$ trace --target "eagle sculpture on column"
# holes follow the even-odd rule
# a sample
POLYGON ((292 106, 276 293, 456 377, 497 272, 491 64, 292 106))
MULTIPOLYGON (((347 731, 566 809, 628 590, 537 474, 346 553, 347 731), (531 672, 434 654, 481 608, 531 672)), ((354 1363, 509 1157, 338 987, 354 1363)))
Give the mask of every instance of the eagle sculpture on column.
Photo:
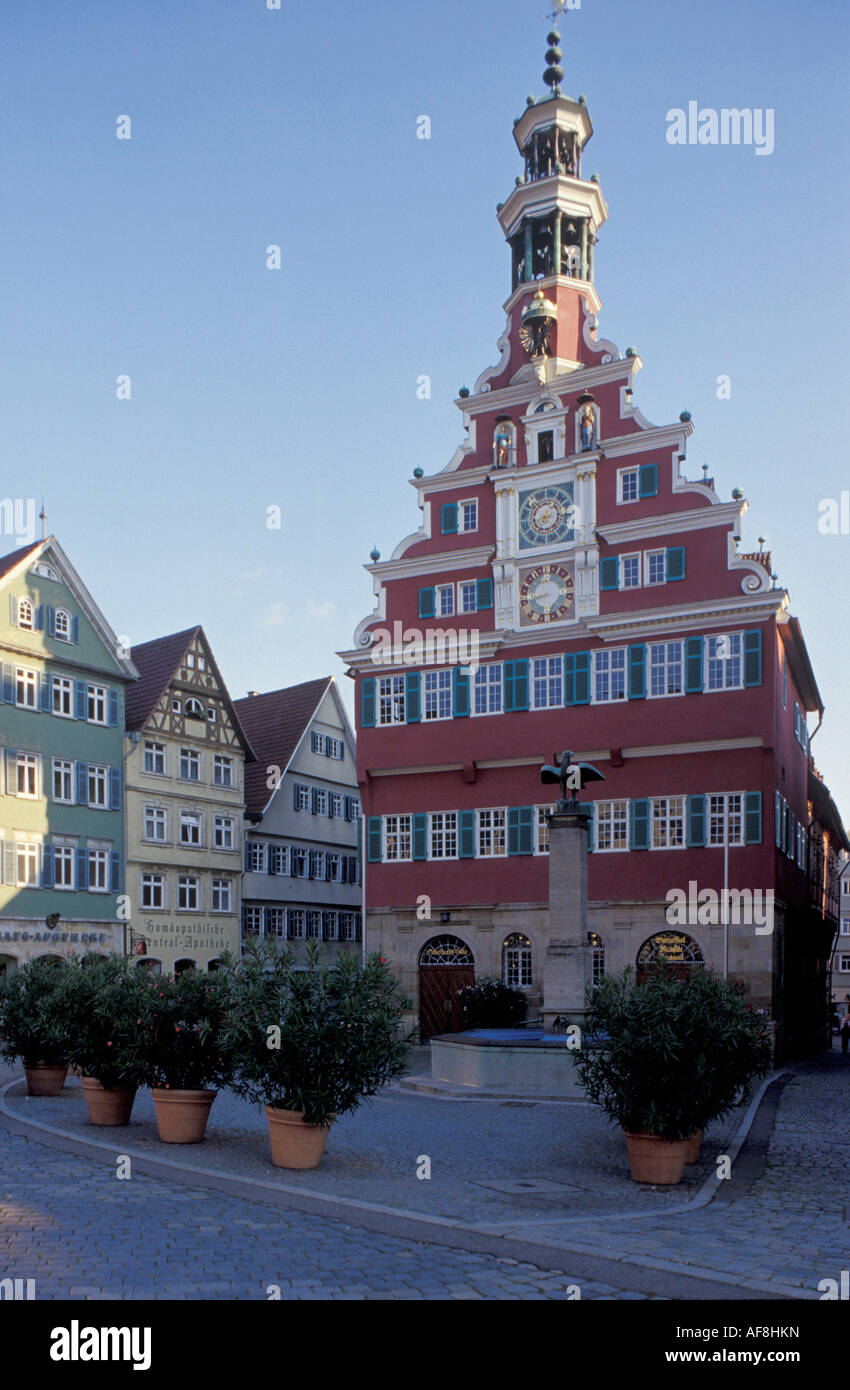
MULTIPOLYGON (((579 803, 575 794, 568 798, 567 791, 568 781, 576 782, 575 774, 578 770, 579 788, 583 788, 591 782, 605 780, 605 776, 589 763, 573 763, 573 755, 571 751, 565 751, 562 756, 560 766, 544 765, 541 770, 541 780, 543 784, 560 783, 561 798, 558 804, 558 811, 564 810, 579 803)), ((573 785, 569 788, 573 793, 578 789, 573 785)))

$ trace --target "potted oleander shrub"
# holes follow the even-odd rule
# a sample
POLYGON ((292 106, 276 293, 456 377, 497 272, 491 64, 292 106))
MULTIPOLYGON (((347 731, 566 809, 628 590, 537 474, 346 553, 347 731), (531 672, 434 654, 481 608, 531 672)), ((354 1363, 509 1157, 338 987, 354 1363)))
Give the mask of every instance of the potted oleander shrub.
POLYGON ((54 1011, 66 964, 62 957, 45 957, 24 963, 16 972, 4 974, 0 980, 0 1052, 10 1063, 21 1057, 26 1074, 28 1094, 35 1097, 59 1095, 64 1085, 68 1068, 67 1046, 56 1028, 54 1011))
POLYGON ((764 1022, 746 1006, 739 987, 702 967, 694 967, 681 979, 661 965, 654 967, 644 982, 636 984, 631 970, 604 979, 588 996, 588 1014, 581 1047, 573 1054, 584 1093, 624 1130, 632 1178, 637 1182, 670 1185, 680 1181, 685 1162, 696 1160, 700 1132, 748 1098, 754 1080, 769 1071, 770 1047, 764 1022))
POLYGON ((331 1126, 338 1116, 352 1112, 406 1067, 409 1037, 402 1034, 402 1016, 412 1006, 384 961, 374 954, 365 963, 351 953, 341 952, 329 963, 319 943, 309 943, 305 965, 297 965, 291 951, 268 941, 249 946, 237 970, 231 970, 231 1004, 224 1030, 224 1041, 234 1067, 232 1089, 257 1106, 264 1106, 269 1128, 272 1165, 290 1169, 312 1169, 320 1162, 331 1126))
POLYGON ((190 1144, 202 1141, 216 1092, 229 1083, 231 1070, 222 1035, 229 994, 227 972, 206 973, 192 969, 175 976, 152 978, 141 1017, 139 1055, 141 1079, 151 1090, 156 1111, 159 1137, 165 1143, 190 1144))
POLYGON ((499 978, 480 976, 473 984, 465 986, 459 994, 464 1029, 491 1028, 512 1028, 524 1021, 527 1010, 527 999, 521 990, 511 987, 499 978))
POLYGON ((102 1126, 123 1126, 129 1123, 137 1088, 144 1078, 140 1052, 140 1039, 152 982, 126 958, 118 956, 105 958, 86 955, 70 960, 64 972, 56 1004, 56 1024, 65 1037, 68 1061, 79 1070, 91 1124, 102 1126))

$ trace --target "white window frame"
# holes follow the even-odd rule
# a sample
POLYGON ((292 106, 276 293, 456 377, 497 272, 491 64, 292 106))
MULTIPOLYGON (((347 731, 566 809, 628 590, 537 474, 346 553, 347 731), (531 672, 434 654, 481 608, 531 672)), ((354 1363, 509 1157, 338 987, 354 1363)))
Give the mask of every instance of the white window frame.
POLYGON ((39 672, 33 668, 16 667, 15 672, 15 704, 17 708, 37 711, 39 707, 39 672))
POLYGON ((477 581, 458 581, 457 588, 457 615, 470 615, 478 612, 477 599, 477 581), (466 606, 469 600, 472 606, 466 606))
POLYGON ((76 879, 76 852, 74 848, 67 846, 53 846, 54 876, 54 888, 58 891, 74 891, 76 879), (67 875, 68 881, 59 882, 60 876, 65 879, 65 874, 60 875, 59 868, 60 864, 69 870, 67 875))
POLYGON ((178 780, 199 784, 202 780, 202 756, 200 752, 188 747, 181 747, 179 753, 179 773, 178 780), (196 777, 191 776, 188 772, 184 772, 184 763, 189 770, 194 769, 198 772, 196 777))
POLYGON ((437 861, 450 861, 458 859, 458 812, 437 812, 431 814, 429 828, 429 859, 437 861), (453 847, 453 852, 445 852, 453 847))
POLYGON ((215 878, 211 879, 211 913, 230 914, 233 910, 232 880, 224 878, 215 878))
POLYGON ((458 502, 458 534, 465 534, 478 531, 478 499, 465 499, 458 502), (474 524, 467 524, 466 508, 472 509, 474 514, 474 524))
POLYGON ((628 505, 641 500, 639 496, 640 480, 640 467, 631 467, 618 470, 617 477, 617 505, 628 505), (634 476, 635 496, 625 497, 625 480, 627 476, 634 476))
POLYGON ((643 557, 643 587, 658 587, 667 584, 667 550, 662 548, 645 551, 643 557), (655 579, 651 577, 652 560, 660 558, 661 572, 661 579, 655 579))
POLYGON ((18 840, 16 844, 16 887, 21 888, 31 888, 41 886, 41 846, 32 842, 18 840), (25 871, 22 875, 22 865, 25 871))
POLYGON ((100 726, 105 726, 108 722, 108 692, 106 686, 88 684, 86 688, 86 698, 87 722, 100 726))
POLYGON ((563 656, 532 658, 530 665, 531 705, 532 710, 564 708, 564 665, 563 656), (538 701, 538 682, 543 682, 545 699, 538 701), (556 682, 557 699, 553 698, 552 682, 556 682), (542 674, 537 673, 540 667, 544 668, 542 674))
POLYGON ((141 905, 144 910, 155 911, 167 910, 166 894, 166 878, 164 874, 152 872, 142 872, 141 877, 141 905), (152 901, 157 895, 159 898, 159 902, 152 901))
POLYGON ((40 796, 40 777, 39 772, 40 760, 39 755, 28 753, 18 752, 16 762, 16 795, 20 798, 25 799, 38 800, 40 796))
POLYGON ((711 793, 706 795, 706 843, 709 848, 724 848, 724 826, 729 830, 729 847, 743 847, 745 842, 745 792, 734 792, 732 793, 711 793))
POLYGON ((475 717, 485 717, 503 713, 504 688, 503 663, 488 663, 477 668, 472 683, 471 714, 475 717), (483 702, 488 708, 478 709, 479 693, 483 694, 483 702), (497 708, 490 708, 491 702, 496 704, 497 708), (479 684, 479 676, 484 677, 479 684))
POLYGON ((52 800, 59 804, 75 804, 76 800, 74 783, 75 777, 75 764, 73 760, 57 758, 53 757, 52 762, 52 800), (68 795, 56 795, 57 781, 57 776, 61 779, 61 783, 64 791, 66 778, 68 795))
POLYGON ((376 692, 377 702, 376 714, 378 726, 385 727, 406 724, 406 687, 405 676, 378 677, 376 692))
POLYGON ((167 844, 167 812, 165 808, 145 805, 144 812, 143 838, 146 843, 167 844), (162 834, 150 833, 153 828, 154 832, 158 827, 162 829, 162 834))
POLYGON ((109 770, 106 766, 94 764, 88 764, 88 771, 87 787, 88 805, 90 809, 109 809, 109 770), (102 792, 102 800, 99 798, 102 792))
POLYGON ((178 889, 177 910, 183 912, 198 912, 202 911, 201 881, 199 875, 192 875, 180 874, 178 878, 178 889), (184 897, 189 898, 194 890, 195 906, 190 906, 180 900, 184 897))
POLYGON ((650 849, 665 852, 682 850, 686 848, 687 835, 686 831, 687 799, 683 794, 665 797, 652 798, 650 802, 650 849), (679 843, 675 843, 675 826, 680 823, 681 827, 681 838, 679 843), (659 831, 663 843, 656 843, 656 831, 659 831), (679 803, 680 810, 670 810, 673 803, 679 803))
POLYGON ((306 928, 305 909, 287 909, 287 939, 292 939, 296 940, 305 939, 306 928))
POLYGON ((477 832, 476 837, 477 857, 484 859, 507 856, 507 812, 505 808, 484 808, 477 813, 477 832))
POLYGON ((704 690, 708 693, 730 690, 744 689, 744 665, 743 634, 739 631, 735 632, 712 634, 704 638, 705 675, 704 690), (716 645, 719 640, 728 640, 732 645, 729 657, 721 658, 711 655, 712 644, 716 645), (723 680, 721 684, 711 684, 712 663, 718 663, 722 668, 723 680), (728 677, 730 670, 734 670, 734 662, 738 663, 739 679, 735 682, 729 682, 728 677))
POLYGON ((549 849, 550 830, 549 817, 551 807, 546 806, 536 808, 535 825, 534 850, 535 855, 549 855, 549 849))
POLYGON ((110 891, 109 885, 110 871, 110 856, 107 850, 99 848, 88 848, 88 891, 95 893, 106 893, 110 891))
POLYGON ((591 692, 591 704, 616 704, 627 700, 628 691, 627 648, 596 648, 593 653, 593 666, 591 692), (618 678, 622 676, 623 694, 616 696, 612 695, 614 676, 618 678), (599 694, 599 676, 608 676, 608 696, 599 694), (607 662, 607 671, 600 671, 603 662, 607 662), (616 671, 614 665, 614 657, 618 658, 616 671))
POLYGON ((213 830, 214 848, 223 851, 232 851, 236 849, 235 836, 235 820, 232 816, 220 815, 214 815, 213 830))
POLYGON ((201 813, 183 808, 181 808, 179 826, 179 843, 181 847, 192 848, 202 848, 204 843, 203 830, 203 817, 201 813), (183 830, 197 830, 197 838, 186 838, 183 830))
POLYGON ((451 719, 453 715, 452 682, 452 669, 425 671, 422 683, 422 714, 423 722, 436 722, 451 719))
POLYGON ((51 680, 51 711, 56 717, 74 719, 74 683, 71 678, 54 675, 51 680))
POLYGON ((266 842, 248 840, 248 864, 247 873, 268 873, 268 846, 266 842))
POLYGON ((594 823, 593 848, 595 853, 619 853, 628 852, 630 845, 630 804, 628 799, 618 798, 594 803, 594 823))
POLYGON ((618 575, 619 589, 623 591, 631 591, 642 587, 642 552, 630 552, 619 557, 618 575), (627 562, 634 562, 636 566, 636 581, 628 585, 625 581, 627 562))
POLYGON ((19 629, 27 631, 35 631, 35 608, 32 602, 29 598, 22 598, 17 601, 17 625, 19 629))
POLYGON ((213 758, 213 785, 226 789, 235 789, 236 783, 234 758, 228 755, 215 754, 213 758))
POLYGON ((159 776, 167 776, 167 745, 154 740, 145 740, 143 751, 143 769, 146 775, 159 776), (148 767, 149 756, 151 763, 155 763, 161 758, 162 766, 161 770, 157 770, 153 767, 148 767))
POLYGON ((455 616, 455 592, 453 584, 436 586, 435 613, 437 617, 455 616))
POLYGON ((384 850, 384 860, 391 863, 412 861, 412 815, 393 815, 384 817, 383 822, 384 850))
POLYGON ((647 669, 646 692, 648 699, 675 698, 685 695, 685 653, 683 640, 678 639, 647 643, 647 669), (655 670, 663 671, 664 690, 660 692, 653 691, 653 674, 655 670), (669 690, 671 668, 678 667, 680 688, 676 690, 669 690), (658 662, 653 659, 653 652, 663 648, 663 662, 658 662), (678 656, 671 659, 670 647, 678 647, 678 656))

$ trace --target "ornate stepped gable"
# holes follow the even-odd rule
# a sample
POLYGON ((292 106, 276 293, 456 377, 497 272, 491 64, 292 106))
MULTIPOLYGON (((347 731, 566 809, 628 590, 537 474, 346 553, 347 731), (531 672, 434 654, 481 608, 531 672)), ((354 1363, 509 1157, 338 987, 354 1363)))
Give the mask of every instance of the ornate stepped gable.
POLYGON ((583 97, 573 102, 556 85, 549 97, 530 104, 513 129, 526 170, 497 216, 512 253, 512 292, 505 306, 508 321, 498 344, 501 358, 457 398, 467 438, 441 473, 414 477, 423 524, 399 544, 388 561, 372 556, 376 607, 357 627, 349 660, 356 667, 386 626, 431 624, 481 628, 483 649, 523 644, 611 635, 609 617, 638 608, 661 625, 673 615, 721 614, 731 624, 775 612, 780 595, 764 600, 771 586, 770 555, 739 551, 740 524, 747 507, 738 488, 730 502, 721 501, 710 479, 690 480, 684 471, 686 442, 695 428, 687 410, 672 424, 653 426, 634 403, 635 378, 643 363, 633 347, 621 352, 597 332, 600 301, 594 282, 594 246, 608 212, 596 176, 583 177, 582 156, 593 131, 583 97), (441 584, 464 582, 478 587, 449 597, 429 593, 441 584))

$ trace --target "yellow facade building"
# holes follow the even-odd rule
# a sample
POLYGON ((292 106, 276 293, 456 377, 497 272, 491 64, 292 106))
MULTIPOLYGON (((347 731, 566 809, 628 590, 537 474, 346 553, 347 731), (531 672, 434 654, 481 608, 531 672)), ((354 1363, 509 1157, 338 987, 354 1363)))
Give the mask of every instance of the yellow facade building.
POLYGON ((131 658, 141 677, 127 698, 126 741, 127 892, 129 900, 128 948, 154 972, 168 974, 188 968, 213 969, 224 950, 240 953, 240 935, 244 766, 255 759, 201 626, 135 647, 131 658))

